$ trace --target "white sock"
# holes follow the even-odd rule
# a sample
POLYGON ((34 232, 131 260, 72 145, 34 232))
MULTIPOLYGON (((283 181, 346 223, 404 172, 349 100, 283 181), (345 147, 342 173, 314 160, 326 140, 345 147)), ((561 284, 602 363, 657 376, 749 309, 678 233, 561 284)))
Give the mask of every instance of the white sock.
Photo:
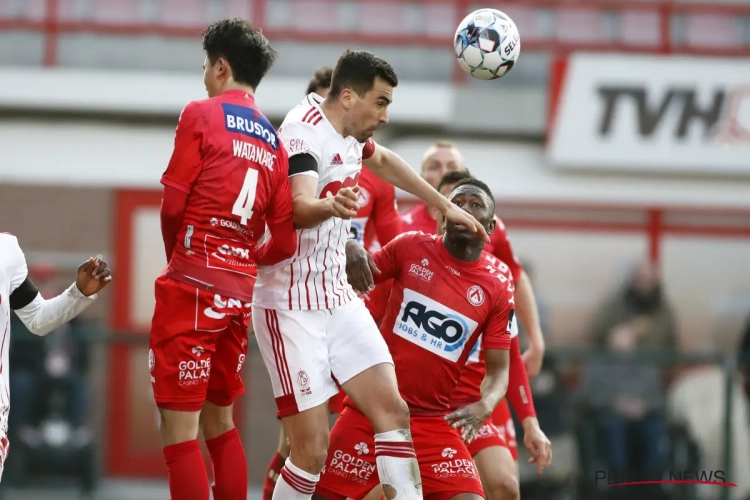
POLYGON ((305 472, 294 465, 288 457, 276 483, 272 498, 274 500, 310 500, 315 490, 316 485, 321 475, 315 475, 305 472))
POLYGON ((375 434, 375 453, 378 472, 381 485, 392 488, 395 492, 397 500, 422 500, 422 488, 420 472, 409 429, 403 429, 375 434))

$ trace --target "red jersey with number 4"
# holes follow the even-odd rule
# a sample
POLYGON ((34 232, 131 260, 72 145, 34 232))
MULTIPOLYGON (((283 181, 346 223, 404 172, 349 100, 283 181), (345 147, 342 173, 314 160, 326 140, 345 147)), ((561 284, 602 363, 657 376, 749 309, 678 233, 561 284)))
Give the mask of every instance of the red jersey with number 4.
POLYGON ((481 259, 470 263, 456 259, 446 250, 442 237, 413 232, 400 235, 372 256, 382 273, 376 280, 393 279, 393 289, 381 328, 394 360, 400 393, 409 406, 412 416, 444 415, 449 410, 451 396, 466 362, 480 334, 484 336, 484 348, 508 350, 512 333, 517 332, 514 317, 513 288, 509 276, 481 259))
POLYGON ((394 186, 379 177, 367 168, 363 166, 359 180, 359 196, 358 203, 360 207, 356 217, 351 220, 350 238, 355 239, 370 251, 374 251, 386 244, 401 233, 401 220, 396 201, 394 186))
POLYGON ((292 220, 292 203, 288 180, 288 159, 273 127, 264 115, 256 108, 253 96, 243 91, 230 90, 217 97, 188 103, 181 115, 177 127, 174 151, 167 169, 160 180, 162 184, 189 194, 177 242, 166 270, 168 277, 232 298, 250 302, 252 298, 256 275, 253 253, 259 239, 263 235, 266 222, 279 223, 292 220))

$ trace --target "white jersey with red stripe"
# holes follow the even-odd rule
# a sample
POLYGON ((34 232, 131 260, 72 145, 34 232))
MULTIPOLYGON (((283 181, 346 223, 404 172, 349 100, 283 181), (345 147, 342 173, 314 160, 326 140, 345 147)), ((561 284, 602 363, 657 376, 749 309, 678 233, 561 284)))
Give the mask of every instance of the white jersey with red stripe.
MULTIPOLYGON (((274 266, 259 268, 253 296, 253 305, 268 309, 303 310, 316 310, 338 308, 357 297, 348 282, 345 270, 345 246, 350 230, 350 221, 332 217, 313 229, 297 230, 298 242, 296 254, 291 259, 274 266)), ((357 185, 362 167, 363 153, 366 160, 375 149, 372 141, 362 144, 352 137, 343 137, 334 128, 321 109, 322 98, 312 92, 288 113, 279 130, 279 136, 290 157, 305 154, 312 156, 318 164, 317 171, 302 172, 294 175, 309 175, 317 178, 318 183, 316 195, 320 199, 336 194, 342 187, 353 187, 357 185)))
POLYGON ((7 432, 8 428, 8 417, 10 405, 9 392, 9 353, 10 331, 10 296, 26 279, 28 272, 25 256, 19 245, 16 237, 6 233, 0 233, 0 333, 1 337, 0 352, 0 475, 2 471, 2 466, 8 450, 7 432))

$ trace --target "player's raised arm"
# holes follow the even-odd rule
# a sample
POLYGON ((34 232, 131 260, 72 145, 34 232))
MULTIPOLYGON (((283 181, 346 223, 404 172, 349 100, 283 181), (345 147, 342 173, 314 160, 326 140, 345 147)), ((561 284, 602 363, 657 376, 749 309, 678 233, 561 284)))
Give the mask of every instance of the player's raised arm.
POLYGON ((177 236, 182 225, 187 200, 201 167, 202 123, 201 112, 199 106, 196 102, 189 102, 183 110, 178 121, 175 137, 174 149, 168 166, 161 179, 164 189, 160 214, 161 226, 167 261, 171 259, 172 253, 177 242, 177 236))
POLYGON ((364 164, 378 176, 397 187, 406 191, 421 199, 427 204, 435 207, 443 214, 445 218, 457 224, 465 225, 473 232, 480 234, 485 241, 489 243, 489 238, 481 224, 478 223, 474 217, 462 210, 458 209, 428 183, 418 175, 414 169, 402 158, 392 151, 378 144, 374 149, 369 157, 364 159, 364 164))
POLYGON ((343 188, 335 192, 323 192, 320 197, 316 196, 318 190, 319 168, 321 164, 321 146, 315 135, 314 125, 300 120, 301 122, 285 123, 280 130, 279 134, 289 156, 289 179, 293 204, 293 218, 295 226, 299 229, 307 229, 312 228, 333 217, 349 219, 355 216, 358 209, 356 189, 348 188, 343 188))
POLYGON ((402 233, 402 228, 401 217, 398 211, 395 196, 395 189, 390 185, 385 185, 375 198, 375 203, 372 217, 377 237, 382 247, 402 233))
POLYGON ((111 281, 111 274, 106 262, 99 256, 90 259, 79 266, 76 281, 61 294, 51 299, 45 299, 38 290, 26 272, 26 261, 19 246, 16 258, 19 264, 15 266, 19 271, 19 276, 23 273, 25 277, 12 292, 9 299, 10 308, 14 310, 19 318, 33 334, 42 336, 51 332, 80 314, 97 298, 97 293, 111 281))

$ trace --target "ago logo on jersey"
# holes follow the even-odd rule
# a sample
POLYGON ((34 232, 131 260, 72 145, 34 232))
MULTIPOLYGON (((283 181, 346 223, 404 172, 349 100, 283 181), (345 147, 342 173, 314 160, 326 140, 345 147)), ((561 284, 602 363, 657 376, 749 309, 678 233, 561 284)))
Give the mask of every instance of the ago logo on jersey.
POLYGON ((469 338, 478 327, 478 323, 434 300, 410 289, 405 289, 401 309, 394 325, 393 332, 415 344, 453 362, 458 361, 469 338))

